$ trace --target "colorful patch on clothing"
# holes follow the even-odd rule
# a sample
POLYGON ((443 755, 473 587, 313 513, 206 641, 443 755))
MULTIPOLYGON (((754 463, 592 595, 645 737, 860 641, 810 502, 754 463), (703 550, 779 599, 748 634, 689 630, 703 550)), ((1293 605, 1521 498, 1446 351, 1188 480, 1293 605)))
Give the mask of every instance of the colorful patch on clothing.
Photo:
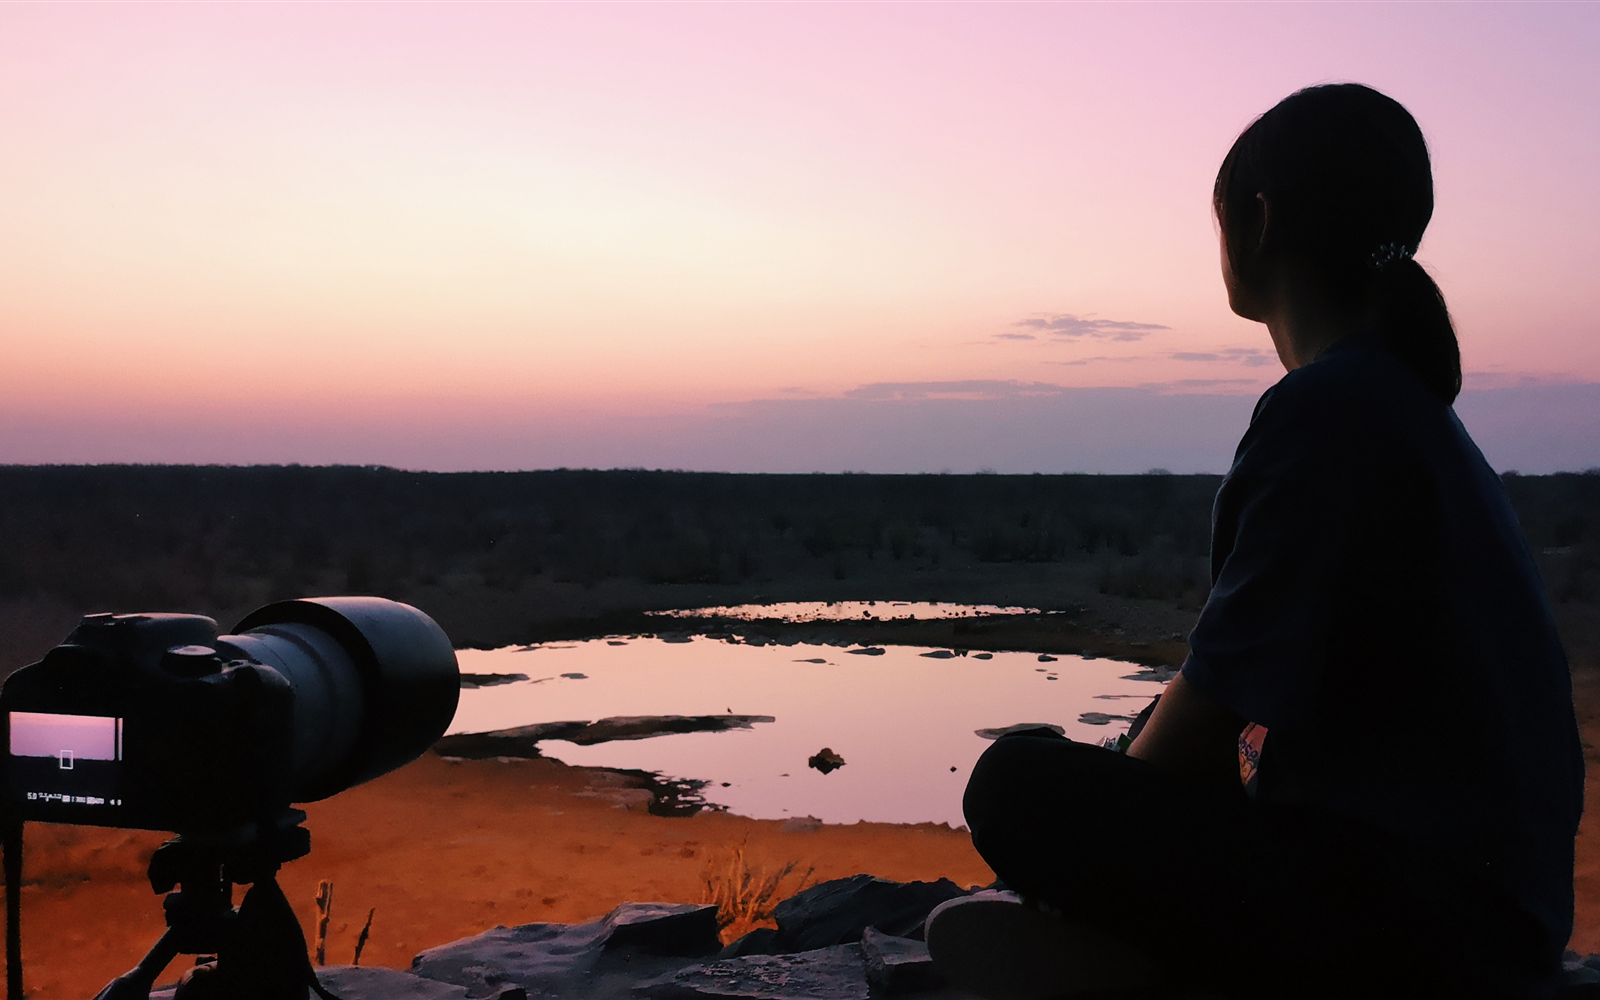
POLYGON ((1238 754, 1241 783, 1249 794, 1254 795, 1262 748, 1268 729, 1258 724, 1250 723, 1242 731, 1238 739, 1238 754))

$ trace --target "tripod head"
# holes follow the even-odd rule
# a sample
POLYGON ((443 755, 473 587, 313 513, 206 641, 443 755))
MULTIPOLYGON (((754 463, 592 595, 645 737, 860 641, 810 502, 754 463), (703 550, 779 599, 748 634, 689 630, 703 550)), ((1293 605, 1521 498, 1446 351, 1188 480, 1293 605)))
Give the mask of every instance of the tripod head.
POLYGON ((216 955, 215 962, 199 965, 184 977, 175 1000, 308 1000, 308 990, 329 997, 316 981, 298 920, 275 880, 280 865, 307 855, 310 845, 309 831, 299 825, 306 816, 301 810, 287 809, 273 823, 260 825, 248 836, 227 838, 178 836, 155 850, 148 873, 154 892, 166 894, 164 905, 168 929, 136 967, 108 985, 95 1000, 148 1000, 157 975, 179 954, 216 955), (232 905, 233 885, 251 885, 238 909, 232 905))

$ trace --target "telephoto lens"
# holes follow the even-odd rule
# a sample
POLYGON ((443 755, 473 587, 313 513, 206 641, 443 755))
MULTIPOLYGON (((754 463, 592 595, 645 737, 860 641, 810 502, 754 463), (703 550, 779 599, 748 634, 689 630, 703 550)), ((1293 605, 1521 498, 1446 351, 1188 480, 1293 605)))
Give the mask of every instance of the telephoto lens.
POLYGON ((447 636, 429 616, 409 605, 374 597, 329 597, 286 601, 268 605, 243 618, 232 634, 218 639, 219 652, 237 651, 241 657, 274 667, 288 679, 295 692, 292 802, 317 801, 390 771, 418 757, 438 740, 454 717, 459 698, 460 678, 454 650, 447 636))

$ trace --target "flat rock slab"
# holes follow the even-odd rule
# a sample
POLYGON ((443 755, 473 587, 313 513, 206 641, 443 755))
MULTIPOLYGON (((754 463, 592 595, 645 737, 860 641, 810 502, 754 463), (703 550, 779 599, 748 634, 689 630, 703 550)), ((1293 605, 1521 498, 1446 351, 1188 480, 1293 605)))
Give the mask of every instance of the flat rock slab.
POLYGON ((420 953, 411 964, 415 975, 466 988, 471 997, 492 997, 509 987, 522 987, 529 996, 552 1000, 621 1000, 638 984, 671 974, 719 950, 715 906, 688 904, 624 904, 618 907, 600 921, 582 925, 531 924, 510 928, 498 927, 478 935, 420 953))
POLYGON ((318 969, 318 977, 325 989, 344 1000, 466 1000, 469 991, 464 987, 431 980, 398 970, 380 967, 339 966, 318 969))
POLYGON ((1052 731, 1058 735, 1064 735, 1064 730, 1062 726, 1056 724, 1042 723, 1021 723, 1002 727, 988 728, 975 730, 975 735, 988 740, 996 740, 1005 735, 1016 732, 1022 732, 1035 729, 1044 729, 1052 731))
POLYGON ((548 722, 482 733, 463 733, 443 737, 434 746, 434 752, 443 756, 477 759, 504 757, 536 758, 540 756, 538 743, 548 740, 562 740, 585 746, 608 741, 641 739, 672 734, 752 729, 755 723, 770 723, 776 720, 773 716, 724 714, 699 716, 666 715, 661 716, 612 717, 594 721, 570 721, 548 722))
MULTIPOLYGON (((318 980, 325 989, 342 1000, 466 1000, 470 994, 466 987, 439 982, 401 971, 384 967, 331 966, 317 969, 318 980)), ((151 1000, 172 1000, 173 990, 164 990, 151 993, 151 1000)), ((485 997, 495 997, 496 993, 487 993, 485 997)), ((511 995, 504 1000, 514 1000, 511 995)))
POLYGON ((945 981, 934 969, 927 945, 922 941, 885 934, 869 926, 863 932, 861 943, 866 978, 876 993, 888 996, 927 992, 945 986, 945 981))
POLYGON ((635 996, 656 1000, 699 1000, 703 998, 746 998, 750 1000, 869 1000, 870 995, 860 945, 849 944, 786 955, 753 955, 692 966, 636 988, 635 996))
POLYGON ((523 673, 464 673, 459 673, 459 684, 462 689, 476 689, 484 687, 500 685, 529 680, 528 675, 523 673))

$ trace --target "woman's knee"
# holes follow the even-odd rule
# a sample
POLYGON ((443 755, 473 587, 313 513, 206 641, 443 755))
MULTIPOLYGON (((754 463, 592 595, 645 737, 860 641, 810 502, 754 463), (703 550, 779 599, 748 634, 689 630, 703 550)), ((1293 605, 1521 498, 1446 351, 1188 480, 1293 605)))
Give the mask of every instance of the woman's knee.
POLYGON ((996 740, 978 759, 967 785, 963 801, 963 809, 969 829, 975 832, 999 823, 1008 825, 1042 797, 1063 789, 1052 788, 1062 780, 1060 765, 1053 760, 1060 757, 1063 749, 1075 745, 1051 731, 1043 730, 1044 735, 1012 734, 996 740))

